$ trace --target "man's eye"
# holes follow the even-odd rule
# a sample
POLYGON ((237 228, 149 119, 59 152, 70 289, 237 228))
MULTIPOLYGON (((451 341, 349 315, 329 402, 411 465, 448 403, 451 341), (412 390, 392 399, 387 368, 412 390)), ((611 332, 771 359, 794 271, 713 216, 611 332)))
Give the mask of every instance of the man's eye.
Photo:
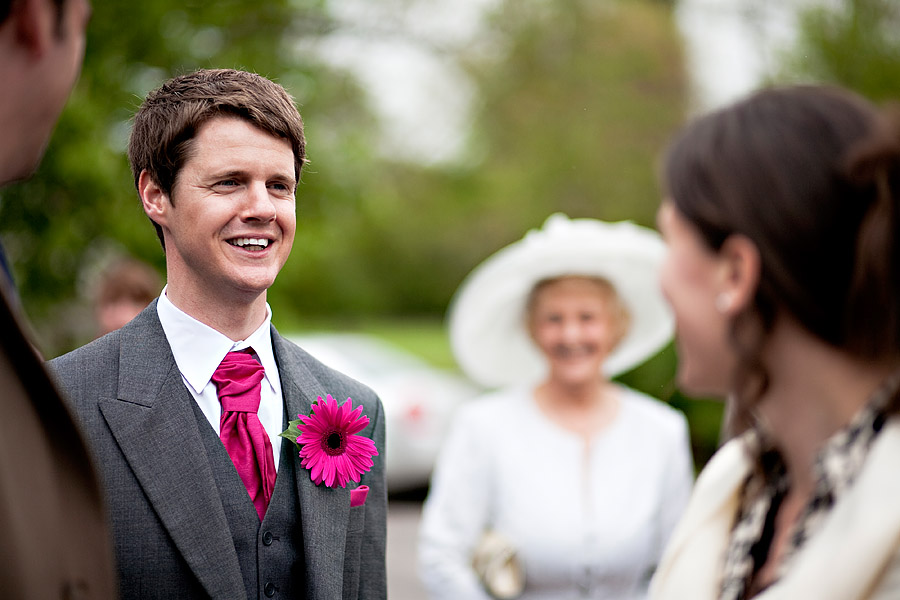
POLYGON ((228 180, 223 180, 217 183, 216 185, 221 186, 234 186, 238 183, 234 180, 230 179, 228 180))
POLYGON ((290 186, 286 184, 278 182, 273 182, 275 183, 270 184, 270 187, 276 190, 288 192, 292 191, 291 190, 290 186))

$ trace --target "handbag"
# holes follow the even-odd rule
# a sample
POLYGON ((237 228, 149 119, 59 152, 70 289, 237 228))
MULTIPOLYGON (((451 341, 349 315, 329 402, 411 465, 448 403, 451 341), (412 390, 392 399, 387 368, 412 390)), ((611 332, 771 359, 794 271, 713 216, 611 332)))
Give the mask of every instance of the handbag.
POLYGON ((525 572, 515 548, 508 539, 492 529, 488 529, 482 535, 473 552, 472 559, 472 566, 482 585, 491 597, 500 600, 511 600, 517 598, 523 593, 525 585, 525 572))

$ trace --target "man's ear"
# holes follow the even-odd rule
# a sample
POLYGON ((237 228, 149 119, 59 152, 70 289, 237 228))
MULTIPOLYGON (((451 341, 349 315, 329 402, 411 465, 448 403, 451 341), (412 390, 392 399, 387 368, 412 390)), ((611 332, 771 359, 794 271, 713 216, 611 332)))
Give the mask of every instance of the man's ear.
POLYGON ((14 29, 15 38, 23 49, 32 57, 39 58, 48 52, 55 40, 57 18, 56 9, 50 0, 18 0, 11 3, 10 12, 8 19, 14 29))
POLYGON ((752 302, 759 284, 761 272, 761 260, 758 248, 755 243, 744 235, 734 234, 726 239, 719 251, 720 270, 719 293, 716 299, 716 307, 723 314, 734 315, 740 312, 752 302))
POLYGON ((149 219, 162 227, 166 227, 168 212, 172 206, 168 196, 154 180, 146 170, 143 170, 139 176, 138 185, 138 192, 142 202, 143 208, 149 219))

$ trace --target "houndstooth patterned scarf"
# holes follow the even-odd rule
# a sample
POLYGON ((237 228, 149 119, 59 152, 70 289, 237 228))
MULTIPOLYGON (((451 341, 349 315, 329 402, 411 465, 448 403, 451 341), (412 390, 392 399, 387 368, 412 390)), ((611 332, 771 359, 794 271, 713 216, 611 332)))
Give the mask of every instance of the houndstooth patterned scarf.
MULTIPOLYGON (((773 538, 775 517, 790 485, 784 462, 779 452, 761 429, 756 428, 743 435, 750 456, 756 456, 758 468, 749 475, 742 490, 741 505, 733 527, 725 558, 719 600, 747 600, 753 577, 766 561, 773 538)), ((889 416, 889 408, 900 386, 900 374, 895 374, 888 379, 846 426, 829 438, 817 455, 814 466, 815 488, 812 497, 795 524, 776 573, 777 580, 790 569, 792 560, 808 539, 816 533, 834 505, 851 486, 863 465, 873 442, 889 416)))

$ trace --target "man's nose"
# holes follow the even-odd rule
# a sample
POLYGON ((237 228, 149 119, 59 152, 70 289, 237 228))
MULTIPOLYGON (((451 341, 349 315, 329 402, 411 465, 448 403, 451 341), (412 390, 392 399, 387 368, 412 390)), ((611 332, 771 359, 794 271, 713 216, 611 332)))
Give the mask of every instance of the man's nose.
POLYGON ((267 222, 275 220, 277 214, 275 205, 267 187, 264 182, 253 182, 248 188, 244 204, 243 219, 267 222))

